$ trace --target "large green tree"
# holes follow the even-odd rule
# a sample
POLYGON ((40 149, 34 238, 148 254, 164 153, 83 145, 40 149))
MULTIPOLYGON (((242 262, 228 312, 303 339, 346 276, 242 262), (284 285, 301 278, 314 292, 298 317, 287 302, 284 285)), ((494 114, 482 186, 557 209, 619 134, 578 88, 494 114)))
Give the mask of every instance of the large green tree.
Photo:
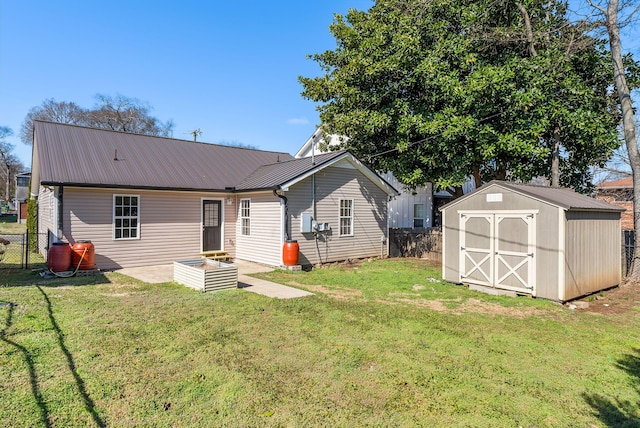
POLYGON ((607 77, 607 58, 603 44, 587 35, 588 28, 570 23, 566 18, 566 3, 552 0, 530 0, 519 3, 508 0, 435 0, 427 2, 416 0, 378 0, 368 12, 350 10, 346 16, 337 15, 330 29, 337 42, 336 49, 312 55, 324 73, 317 77, 300 77, 305 97, 319 103, 318 108, 325 132, 347 136, 344 145, 377 170, 393 172, 406 185, 419 186, 430 180, 442 188, 457 188, 472 175, 478 184, 492 178, 526 180, 539 176, 556 177, 554 183, 585 189, 590 183, 590 166, 603 163, 619 144, 616 131, 617 113, 607 77))

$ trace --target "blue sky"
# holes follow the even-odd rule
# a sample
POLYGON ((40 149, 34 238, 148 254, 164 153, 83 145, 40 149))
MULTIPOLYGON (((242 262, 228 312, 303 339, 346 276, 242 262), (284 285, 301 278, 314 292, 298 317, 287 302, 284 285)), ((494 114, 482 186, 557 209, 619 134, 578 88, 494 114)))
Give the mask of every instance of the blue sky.
POLYGON ((60 101, 73 101, 83 107, 93 107, 96 93, 111 95, 119 94, 140 99, 153 107, 152 114, 163 121, 171 119, 175 122, 174 138, 191 139, 190 131, 199 127, 203 133, 197 140, 209 142, 236 142, 253 145, 261 149, 295 153, 313 132, 319 120, 313 103, 302 98, 297 75, 313 76, 320 73, 319 67, 305 56, 334 48, 335 42, 328 30, 335 12, 344 13, 350 8, 367 9, 373 4, 370 0, 250 1, 138 1, 0 0, 0 124, 13 128, 14 136, 9 139, 24 164, 30 166, 31 147, 23 144, 16 136, 29 109, 50 98, 60 101))
MULTIPOLYGON (((300 96, 301 88, 296 76, 314 76, 320 73, 317 64, 305 56, 336 47, 328 28, 334 13, 345 13, 350 8, 366 10, 373 4, 371 0, 245 1, 142 1, 0 0, 0 125, 12 127, 15 136, 8 140, 15 145, 17 154, 27 168, 31 160, 31 147, 20 142, 17 135, 27 112, 47 99, 75 102, 83 107, 93 107, 96 93, 137 98, 154 108, 151 113, 163 121, 174 120, 174 138, 191 139, 189 131, 198 128, 203 132, 198 141, 215 142, 236 142, 256 146, 261 149, 295 153, 312 133, 319 121, 314 104, 300 96)), ((639 37, 634 37, 634 44, 624 47, 637 53, 639 37)))

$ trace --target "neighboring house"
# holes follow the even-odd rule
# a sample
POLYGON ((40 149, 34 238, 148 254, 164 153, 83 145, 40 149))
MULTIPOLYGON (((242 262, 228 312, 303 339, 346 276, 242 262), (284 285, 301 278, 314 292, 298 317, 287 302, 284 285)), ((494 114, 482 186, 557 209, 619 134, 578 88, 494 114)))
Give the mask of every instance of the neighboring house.
POLYGON ((621 221, 623 230, 634 230, 633 205, 633 186, 632 177, 624 177, 626 178, 601 183, 596 186, 595 193, 596 198, 625 209, 622 215, 621 221))
MULTIPOLYGON (((441 227, 441 214, 438 208, 453 199, 452 195, 445 191, 434 192, 433 185, 428 182, 426 186, 410 189, 396 179, 392 173, 388 172, 380 175, 390 184, 401 193, 389 201, 388 210, 388 228, 410 228, 441 227)), ((321 128, 317 128, 314 133, 303 145, 294 156, 298 158, 309 157, 315 154, 322 153, 323 140, 321 128)), ((338 145, 342 142, 339 136, 331 135, 330 140, 326 146, 338 145)), ((462 187, 465 194, 475 189, 472 179, 462 187)))
POLYGON ((17 215, 17 223, 26 223, 27 213, 27 202, 29 198, 29 183, 31 174, 32 173, 28 172, 20 173, 15 175, 15 207, 17 215))
POLYGON ((49 242, 91 240, 95 246, 95 263, 101 269, 152 265, 197 258, 204 251, 219 250, 229 252, 232 257, 277 266, 282 264, 282 248, 286 238, 298 239, 300 249, 300 264, 313 264, 387 254, 387 199, 398 193, 389 184, 346 151, 333 152, 310 159, 295 159, 289 154, 184 141, 36 121, 34 129, 31 194, 37 198, 39 233, 49 236, 39 250, 44 253, 49 242))

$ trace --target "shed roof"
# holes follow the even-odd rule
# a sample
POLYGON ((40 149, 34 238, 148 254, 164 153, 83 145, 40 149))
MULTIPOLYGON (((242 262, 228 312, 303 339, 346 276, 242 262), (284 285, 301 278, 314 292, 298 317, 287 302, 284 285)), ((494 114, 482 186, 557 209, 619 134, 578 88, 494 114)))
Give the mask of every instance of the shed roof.
POLYGON ((134 134, 40 121, 34 121, 34 153, 33 158, 34 182, 53 185, 72 185, 92 187, 117 187, 196 190, 224 190, 238 185, 262 165, 272 164, 293 159, 288 153, 248 149, 159 137, 134 134))
POLYGON ((454 205, 461 201, 473 196, 477 192, 493 187, 502 187, 550 204, 568 211, 601 211, 620 212, 625 211, 625 209, 585 195, 578 193, 571 189, 565 188, 556 188, 526 184, 515 183, 493 180, 472 192, 444 205, 440 209, 442 210, 454 205))

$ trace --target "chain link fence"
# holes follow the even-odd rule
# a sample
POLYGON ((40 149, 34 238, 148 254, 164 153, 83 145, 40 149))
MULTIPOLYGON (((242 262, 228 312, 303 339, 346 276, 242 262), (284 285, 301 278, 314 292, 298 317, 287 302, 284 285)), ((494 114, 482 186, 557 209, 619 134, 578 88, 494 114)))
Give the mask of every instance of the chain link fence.
POLYGON ((0 269, 28 269, 34 266, 44 263, 44 257, 38 252, 38 248, 46 247, 48 238, 46 234, 31 234, 27 233, 0 233, 0 269))

